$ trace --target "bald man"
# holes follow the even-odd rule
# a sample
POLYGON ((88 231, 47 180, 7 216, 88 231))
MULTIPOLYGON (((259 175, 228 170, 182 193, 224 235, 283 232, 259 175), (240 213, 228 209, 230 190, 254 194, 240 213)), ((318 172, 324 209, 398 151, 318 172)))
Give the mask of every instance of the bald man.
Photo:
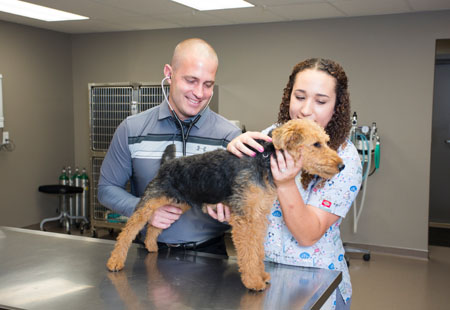
MULTIPOLYGON (((187 156, 226 147, 231 140, 241 133, 240 129, 207 107, 212 96, 218 64, 217 54, 209 44, 201 39, 194 38, 182 41, 176 46, 170 63, 164 66, 164 74, 170 86, 169 97, 158 106, 125 119, 117 128, 108 151, 102 164, 98 189, 98 199, 100 203, 116 213, 129 217, 133 212, 148 183, 155 177, 159 167, 162 153, 168 144, 176 144, 177 156, 187 156), (131 186, 131 194, 124 189, 129 179, 131 186)), ((192 250, 216 254, 227 255, 223 236, 229 226, 223 223, 229 216, 226 208, 219 204, 217 213, 210 211, 210 215, 203 213, 200 208, 193 208, 182 215, 180 209, 171 205, 166 205, 157 210, 148 224, 163 229, 157 240, 160 248, 174 248, 182 250, 192 250)), ((145 240, 145 230, 140 235, 138 240, 145 240)))

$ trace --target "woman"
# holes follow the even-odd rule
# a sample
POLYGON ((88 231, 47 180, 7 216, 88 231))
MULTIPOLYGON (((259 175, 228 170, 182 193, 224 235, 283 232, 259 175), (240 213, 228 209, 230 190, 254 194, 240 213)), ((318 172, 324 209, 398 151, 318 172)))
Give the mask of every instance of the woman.
MULTIPOLYGON (((277 125, 282 124, 292 119, 311 119, 323 127, 330 137, 329 147, 337 150, 345 165, 345 169, 328 181, 301 171, 302 161, 295 162, 289 154, 277 151, 277 158, 271 157, 271 169, 277 189, 278 199, 274 202, 269 219, 269 224, 265 244, 266 259, 277 263, 339 270, 343 272, 343 279, 338 288, 327 301, 322 309, 350 309, 352 291, 348 269, 344 257, 345 253, 340 235, 339 227, 357 195, 361 184, 362 170, 359 156, 355 147, 348 138, 350 127, 350 107, 347 77, 342 67, 333 61, 324 59, 308 59, 296 65, 293 69, 283 95, 277 125)), ((263 149, 254 139, 271 140, 266 134, 276 126, 274 125, 262 132, 247 132, 232 140, 226 149, 238 156, 245 154, 252 156, 256 155, 246 145, 252 146, 256 150, 263 149)))

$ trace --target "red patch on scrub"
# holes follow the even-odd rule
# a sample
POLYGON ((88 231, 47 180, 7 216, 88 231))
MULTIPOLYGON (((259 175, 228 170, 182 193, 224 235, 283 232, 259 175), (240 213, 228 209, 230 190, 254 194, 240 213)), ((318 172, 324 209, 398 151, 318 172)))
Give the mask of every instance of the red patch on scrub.
POLYGON ((322 203, 323 206, 329 208, 331 207, 332 203, 331 202, 327 200, 323 200, 322 203))

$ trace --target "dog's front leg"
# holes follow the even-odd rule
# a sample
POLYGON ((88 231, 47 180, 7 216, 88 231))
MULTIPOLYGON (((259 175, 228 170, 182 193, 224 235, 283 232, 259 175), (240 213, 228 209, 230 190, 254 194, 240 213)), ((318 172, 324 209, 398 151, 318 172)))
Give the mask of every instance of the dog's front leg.
POLYGON ((264 290, 270 279, 270 275, 264 269, 264 246, 263 246, 266 229, 265 216, 261 216, 261 218, 254 218, 250 219, 232 214, 230 222, 232 226, 232 236, 233 242, 236 248, 238 264, 243 284, 249 289, 259 291, 264 290))

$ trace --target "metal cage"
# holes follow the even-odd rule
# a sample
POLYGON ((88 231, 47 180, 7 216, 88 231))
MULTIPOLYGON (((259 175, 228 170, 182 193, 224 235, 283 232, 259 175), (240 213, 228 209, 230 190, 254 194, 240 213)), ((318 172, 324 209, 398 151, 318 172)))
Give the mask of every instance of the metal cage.
POLYGON ((133 87, 128 87, 95 86, 91 88, 90 95, 90 131, 91 151, 107 151, 115 130, 122 120, 131 114, 130 111, 130 106, 133 100, 133 87))

